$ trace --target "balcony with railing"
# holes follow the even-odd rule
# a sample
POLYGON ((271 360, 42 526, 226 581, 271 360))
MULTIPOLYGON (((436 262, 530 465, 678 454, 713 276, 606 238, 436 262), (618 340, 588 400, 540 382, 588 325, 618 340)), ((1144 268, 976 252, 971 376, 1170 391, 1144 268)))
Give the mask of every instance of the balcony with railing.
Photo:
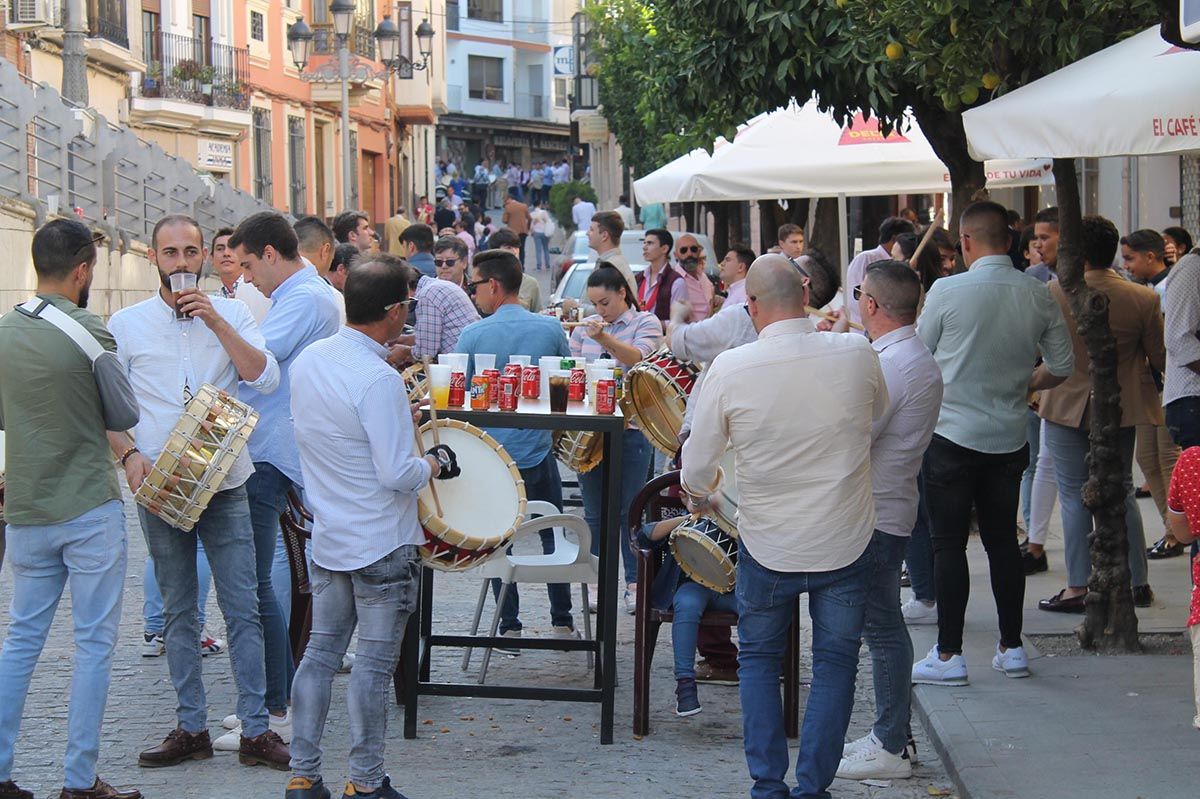
MULTIPOLYGON (((127 25, 128 13, 126 0, 86 0, 87 23, 85 45, 89 60, 123 71, 140 71, 146 65, 131 51, 127 25)), ((61 43, 61 29, 48 29, 45 38, 61 43)))
POLYGON ((216 43, 209 40, 153 30, 144 32, 143 49, 146 67, 140 81, 131 87, 130 120, 170 127, 187 128, 222 134, 237 133, 249 127, 250 90, 249 86, 248 49, 216 43))

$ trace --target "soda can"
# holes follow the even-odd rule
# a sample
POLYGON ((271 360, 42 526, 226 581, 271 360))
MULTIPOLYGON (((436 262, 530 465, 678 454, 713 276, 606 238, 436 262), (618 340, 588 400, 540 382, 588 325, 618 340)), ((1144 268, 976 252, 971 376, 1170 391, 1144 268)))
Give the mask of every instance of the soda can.
POLYGON ((478 374, 473 376, 471 387, 471 410, 489 410, 490 406, 489 399, 489 383, 486 377, 478 374))
POLYGON ((618 400, 622 397, 623 391, 624 374, 622 367, 615 367, 613 370, 613 379, 615 383, 615 395, 618 400))
POLYGON ((495 369, 484 370, 484 376, 488 382, 488 386, 489 408, 494 406, 498 403, 499 391, 500 371, 495 369))
POLYGON ((502 411, 516 412, 521 392, 521 383, 520 379, 512 375, 505 375, 500 378, 499 409, 502 411))
POLYGON ((503 376, 515 376, 520 378, 522 374, 522 366, 518 363, 509 363, 504 366, 503 372, 503 376))
POLYGON ((616 385, 615 380, 605 379, 597 380, 596 387, 595 407, 598 414, 610 415, 615 412, 616 402, 616 385))
POLYGON ((522 397, 529 399, 540 399, 541 376, 539 366, 526 366, 522 371, 522 397))
POLYGON ((466 398, 466 381, 464 372, 452 371, 450 381, 448 405, 451 407, 460 408, 464 406, 466 398))
POLYGON ((568 371, 575 368, 575 359, 571 358, 562 358, 560 364, 560 369, 563 370, 568 371))
POLYGON ((586 390, 586 371, 582 368, 571 368, 570 380, 568 388, 568 401, 584 401, 586 390))

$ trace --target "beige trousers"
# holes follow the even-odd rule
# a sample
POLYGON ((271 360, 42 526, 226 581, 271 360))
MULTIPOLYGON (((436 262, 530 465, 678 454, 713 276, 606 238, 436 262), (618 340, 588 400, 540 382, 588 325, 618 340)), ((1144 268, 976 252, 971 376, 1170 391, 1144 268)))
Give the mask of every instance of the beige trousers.
POLYGON ((1167 495, 1174 466, 1180 453, 1180 449, 1173 441, 1165 425, 1137 425, 1135 457, 1139 467, 1145 476, 1153 499, 1164 525, 1167 526, 1167 495))

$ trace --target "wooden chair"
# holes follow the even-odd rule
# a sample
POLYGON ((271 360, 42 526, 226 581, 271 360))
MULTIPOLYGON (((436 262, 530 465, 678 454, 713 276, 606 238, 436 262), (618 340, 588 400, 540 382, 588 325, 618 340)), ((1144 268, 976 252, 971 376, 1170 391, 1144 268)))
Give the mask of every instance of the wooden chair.
POLYGON ((313 522, 312 514, 304 507, 295 490, 289 490, 287 506, 279 518, 291 577, 291 607, 289 629, 289 636, 295 666, 299 665, 310 636, 312 621, 312 599, 305 544, 312 536, 304 524, 313 522))
MULTIPOLYGON (((651 604, 651 587, 664 559, 661 552, 639 548, 635 533, 646 522, 658 521, 687 513, 678 491, 680 471, 671 471, 649 481, 632 502, 629 513, 629 527, 637 560, 637 594, 635 620, 634 696, 633 731, 635 736, 646 736, 649 731, 649 691, 650 669, 661 624, 673 622, 673 612, 654 609, 651 604)), ((789 630, 784 662, 784 720, 786 735, 794 739, 799 734, 799 604, 797 600, 789 630)), ((701 618, 700 624, 704 626, 737 626, 737 613, 707 611, 701 618)))

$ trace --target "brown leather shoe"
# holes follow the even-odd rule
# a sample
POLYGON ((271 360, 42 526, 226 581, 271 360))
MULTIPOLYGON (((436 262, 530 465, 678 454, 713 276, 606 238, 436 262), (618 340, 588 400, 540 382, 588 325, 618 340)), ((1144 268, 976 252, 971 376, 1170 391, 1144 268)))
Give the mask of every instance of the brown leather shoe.
POLYGON ((0 799, 34 799, 34 793, 20 788, 15 782, 9 780, 0 782, 0 799))
POLYGON ((290 769, 290 750, 277 733, 270 730, 254 738, 240 737, 239 762, 244 765, 265 765, 278 770, 286 771, 290 769))
POLYGON ((190 759, 197 760, 213 758, 213 750, 209 732, 205 730, 199 733, 189 733, 181 728, 177 728, 169 733, 161 745, 144 751, 139 756, 139 766, 146 768, 156 768, 173 766, 190 759))
POLYGON ((60 799, 142 799, 142 794, 137 790, 119 791, 98 778, 92 788, 83 790, 63 788, 60 794, 60 799))

